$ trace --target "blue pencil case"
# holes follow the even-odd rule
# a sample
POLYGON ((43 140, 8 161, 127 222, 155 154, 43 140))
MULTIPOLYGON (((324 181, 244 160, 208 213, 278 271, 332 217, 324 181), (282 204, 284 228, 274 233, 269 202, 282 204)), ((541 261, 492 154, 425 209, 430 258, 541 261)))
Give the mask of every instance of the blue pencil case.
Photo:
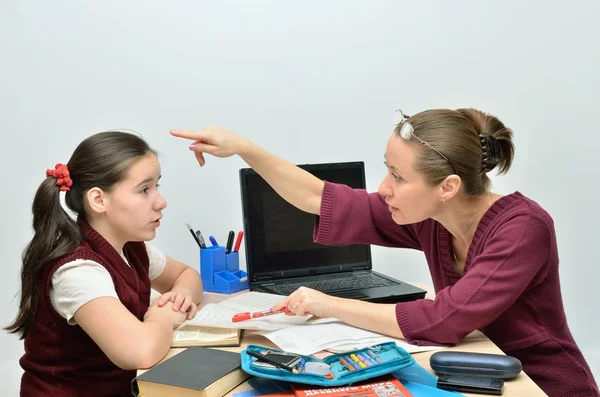
POLYGON ((241 365, 243 370, 251 375, 290 382, 326 386, 339 386, 349 384, 394 372, 415 364, 414 359, 409 353, 394 342, 388 342, 340 354, 336 354, 320 359, 313 356, 295 355, 300 357, 300 361, 285 369, 272 365, 262 359, 257 358, 257 356, 266 357, 267 353, 276 353, 290 354, 282 351, 256 345, 248 345, 246 349, 241 352, 241 365))

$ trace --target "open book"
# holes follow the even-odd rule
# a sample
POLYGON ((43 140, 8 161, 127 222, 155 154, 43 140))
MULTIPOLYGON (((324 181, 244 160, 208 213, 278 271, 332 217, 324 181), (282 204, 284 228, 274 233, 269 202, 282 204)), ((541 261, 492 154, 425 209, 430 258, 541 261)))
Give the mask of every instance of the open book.
POLYGON ((214 347, 240 346, 242 329, 237 329, 210 327, 191 324, 186 321, 174 330, 173 337, 172 347, 210 346, 214 347))

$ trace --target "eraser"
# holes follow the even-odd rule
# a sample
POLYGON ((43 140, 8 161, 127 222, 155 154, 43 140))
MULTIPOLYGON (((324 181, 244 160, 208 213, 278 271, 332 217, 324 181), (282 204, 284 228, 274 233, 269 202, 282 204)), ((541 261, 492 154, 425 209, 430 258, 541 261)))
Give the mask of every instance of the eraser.
POLYGON ((308 373, 319 375, 327 375, 330 371, 330 367, 328 364, 320 362, 308 361, 305 365, 304 370, 307 374, 308 373))

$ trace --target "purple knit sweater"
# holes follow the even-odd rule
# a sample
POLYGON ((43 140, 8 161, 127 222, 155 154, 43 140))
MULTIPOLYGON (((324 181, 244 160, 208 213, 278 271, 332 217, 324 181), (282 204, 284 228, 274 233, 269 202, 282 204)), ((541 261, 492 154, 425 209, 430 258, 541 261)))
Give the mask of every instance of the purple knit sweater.
POLYGON ((420 345, 456 345, 473 330, 480 330, 507 354, 520 359, 525 372, 550 396, 600 396, 592 374, 568 328, 561 295, 558 268, 559 263, 553 222, 549 214, 536 203, 517 192, 500 198, 488 210, 478 225, 468 253, 463 276, 457 274, 452 264, 451 235, 441 224, 431 219, 411 225, 401 226, 393 221, 387 206, 379 194, 369 194, 363 190, 353 190, 347 186, 325 183, 320 215, 317 219, 314 235, 315 242, 332 245, 363 243, 394 247, 418 249, 424 252, 431 274, 436 294, 435 301, 426 299, 396 304, 396 316, 400 329, 408 342, 420 345))

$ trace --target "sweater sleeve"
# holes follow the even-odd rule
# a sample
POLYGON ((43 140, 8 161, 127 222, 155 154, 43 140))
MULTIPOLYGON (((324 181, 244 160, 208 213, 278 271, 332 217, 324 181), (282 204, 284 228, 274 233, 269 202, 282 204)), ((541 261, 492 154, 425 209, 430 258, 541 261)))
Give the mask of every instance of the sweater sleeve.
POLYGON ((383 198, 377 193, 369 193, 361 189, 353 189, 345 185, 325 182, 321 205, 320 214, 316 220, 313 235, 314 242, 329 245, 370 244, 393 247, 422 249, 417 236, 418 225, 399 225, 394 222, 383 198))
POLYGON ((396 304, 397 321, 406 340, 410 343, 421 345, 441 344, 446 345, 458 344, 466 335, 489 324, 506 310, 529 288, 535 286, 537 281, 542 279, 548 268, 549 253, 552 246, 554 229, 547 219, 528 212, 517 214, 498 229, 486 241, 479 254, 473 258, 465 274, 455 285, 444 288, 436 294, 435 300, 421 300, 396 304))

